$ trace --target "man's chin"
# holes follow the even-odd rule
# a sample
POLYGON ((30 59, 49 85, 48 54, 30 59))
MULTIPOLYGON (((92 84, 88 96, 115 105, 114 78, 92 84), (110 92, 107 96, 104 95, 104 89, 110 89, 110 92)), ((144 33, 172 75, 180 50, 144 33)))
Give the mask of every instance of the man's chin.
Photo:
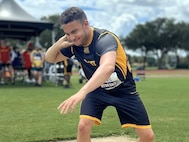
POLYGON ((82 46, 82 44, 80 43, 73 43, 73 45, 78 46, 82 46))

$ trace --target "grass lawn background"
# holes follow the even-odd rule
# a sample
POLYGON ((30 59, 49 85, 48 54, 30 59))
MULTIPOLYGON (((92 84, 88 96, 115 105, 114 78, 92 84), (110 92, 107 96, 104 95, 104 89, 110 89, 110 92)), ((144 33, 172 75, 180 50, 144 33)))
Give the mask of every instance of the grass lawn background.
MULTIPOLYGON (((0 112, 1 112, 0 119, 0 141, 5 142, 42 142, 73 139, 76 137, 77 129, 77 125, 79 118, 79 104, 74 113, 70 113, 66 115, 60 114, 56 107, 65 99, 76 92, 83 85, 78 83, 79 75, 74 75, 72 78, 72 86, 69 90, 51 83, 46 82, 42 87, 35 87, 28 84, 24 84, 18 83, 14 86, 10 85, 6 86, 0 86, 0 105, 1 103, 0 112)), ((139 92, 149 114, 150 118, 156 137, 154 142, 185 142, 189 141, 189 132, 188 134, 189 126, 189 115, 188 111, 189 105, 189 89, 188 85, 189 79, 188 77, 176 76, 156 78, 149 77, 142 81, 136 83, 139 92)), ((128 135, 131 137, 136 137, 132 129, 121 129, 115 109, 110 107, 105 110, 101 127, 94 126, 92 132, 92 137, 104 137, 112 135, 128 135)))

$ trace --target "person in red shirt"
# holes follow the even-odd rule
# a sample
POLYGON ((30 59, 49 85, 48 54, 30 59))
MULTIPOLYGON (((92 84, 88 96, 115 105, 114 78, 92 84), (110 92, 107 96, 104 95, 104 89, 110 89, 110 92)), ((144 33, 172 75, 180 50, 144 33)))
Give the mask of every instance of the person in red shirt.
POLYGON ((7 84, 7 79, 10 78, 11 78, 12 83, 14 83, 13 80, 14 76, 13 74, 13 70, 11 64, 11 49, 7 44, 6 46, 6 41, 5 39, 1 39, 0 42, 0 62, 1 66, 0 64, 1 68, 0 73, 1 80, 1 84, 5 84, 3 83, 7 84))
MULTIPOLYGON (((31 69, 32 67, 31 56, 30 58, 31 54, 32 50, 33 52, 33 43, 29 43, 27 49, 26 50, 22 52, 22 62, 24 70, 25 77, 26 77, 27 74, 29 81, 33 80, 32 79, 31 69)), ((25 78, 25 79, 26 82, 27 78, 25 78)))

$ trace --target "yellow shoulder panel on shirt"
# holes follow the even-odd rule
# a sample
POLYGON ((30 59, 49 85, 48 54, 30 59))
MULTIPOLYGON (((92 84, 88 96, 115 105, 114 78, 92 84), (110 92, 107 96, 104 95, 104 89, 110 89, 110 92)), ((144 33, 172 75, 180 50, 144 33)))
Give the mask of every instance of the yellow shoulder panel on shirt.
POLYGON ((122 46, 119 39, 116 37, 118 36, 116 36, 110 32, 106 32, 112 35, 116 40, 118 45, 117 52, 116 51, 117 55, 116 62, 116 66, 121 70, 124 77, 126 77, 127 71, 127 57, 123 47, 122 46))

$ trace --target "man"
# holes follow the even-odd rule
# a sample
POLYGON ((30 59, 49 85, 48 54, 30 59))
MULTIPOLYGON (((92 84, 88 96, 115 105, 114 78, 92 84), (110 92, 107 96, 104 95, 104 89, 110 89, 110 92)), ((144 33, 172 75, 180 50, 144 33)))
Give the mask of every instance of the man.
POLYGON ((74 55, 81 64, 88 81, 78 92, 60 104, 58 108, 64 115, 71 109, 72 113, 76 105, 77 104, 82 101, 80 113, 80 120, 78 126, 77 142, 90 142, 90 134, 93 124, 100 125, 103 111, 108 106, 114 106, 117 110, 122 128, 132 127, 135 128, 136 132, 139 137, 138 142, 152 142, 154 138, 154 135, 146 112, 142 102, 136 90, 134 81, 132 76, 131 69, 127 60, 127 57, 119 40, 114 34, 108 31, 91 27, 84 12, 80 8, 72 7, 63 12, 61 15, 61 22, 65 35, 49 48, 46 53, 46 61, 53 63, 61 61, 71 57, 74 55))

